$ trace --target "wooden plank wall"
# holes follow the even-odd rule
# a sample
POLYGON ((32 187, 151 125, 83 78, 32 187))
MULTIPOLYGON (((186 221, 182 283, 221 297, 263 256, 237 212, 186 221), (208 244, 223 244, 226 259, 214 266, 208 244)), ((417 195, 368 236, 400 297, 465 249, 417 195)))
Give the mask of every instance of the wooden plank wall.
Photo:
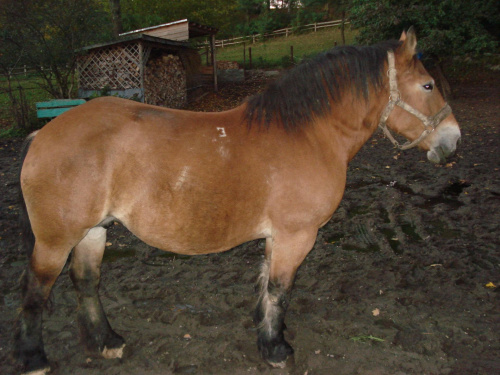
POLYGON ((189 39, 189 27, 188 22, 179 24, 167 26, 158 28, 151 30, 145 31, 144 34, 150 35, 156 37, 172 40, 179 41, 184 41, 189 39))

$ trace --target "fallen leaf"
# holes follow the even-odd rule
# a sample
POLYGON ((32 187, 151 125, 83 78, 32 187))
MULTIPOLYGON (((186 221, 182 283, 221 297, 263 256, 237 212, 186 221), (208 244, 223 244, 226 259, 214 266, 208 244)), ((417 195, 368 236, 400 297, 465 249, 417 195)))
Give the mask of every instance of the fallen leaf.
POLYGON ((184 339, 189 340, 192 338, 190 334, 185 334, 183 337, 184 339))
POLYGON ((379 316, 380 314, 380 310, 377 308, 372 311, 373 316, 379 316))
POLYGON ((486 284, 485 287, 490 288, 496 288, 496 285, 494 283, 490 282, 486 284))
POLYGON ((110 242, 106 242, 106 246, 108 247, 112 245, 112 243, 110 242))

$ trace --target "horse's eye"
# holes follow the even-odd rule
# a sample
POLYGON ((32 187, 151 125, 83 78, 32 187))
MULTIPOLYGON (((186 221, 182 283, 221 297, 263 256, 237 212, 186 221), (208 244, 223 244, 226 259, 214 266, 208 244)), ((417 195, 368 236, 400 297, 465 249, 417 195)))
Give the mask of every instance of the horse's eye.
POLYGON ((428 84, 424 84, 423 87, 424 89, 428 91, 432 91, 434 87, 435 86, 431 83, 426 83, 428 84))

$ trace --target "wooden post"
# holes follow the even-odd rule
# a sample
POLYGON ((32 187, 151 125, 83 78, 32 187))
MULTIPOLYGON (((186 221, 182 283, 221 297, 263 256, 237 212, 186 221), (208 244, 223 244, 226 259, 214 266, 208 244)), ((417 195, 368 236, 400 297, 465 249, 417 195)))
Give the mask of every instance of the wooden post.
POLYGON ((143 58, 144 54, 144 50, 143 43, 139 41, 139 58, 138 58, 140 73, 140 88, 142 95, 141 101, 145 104, 145 90, 144 85, 145 63, 143 58))
POLYGON ((252 50, 250 46, 249 49, 249 69, 252 69, 252 50))
POLYGON ((317 23, 314 23, 314 32, 318 31, 317 30, 317 23))
POLYGON ((246 45, 244 41, 243 44, 243 68, 246 69, 246 45))
POLYGON ((217 75, 217 64, 216 57, 215 38, 215 34, 213 35, 211 35, 211 42, 212 60, 213 72, 214 92, 217 92, 218 90, 217 75))

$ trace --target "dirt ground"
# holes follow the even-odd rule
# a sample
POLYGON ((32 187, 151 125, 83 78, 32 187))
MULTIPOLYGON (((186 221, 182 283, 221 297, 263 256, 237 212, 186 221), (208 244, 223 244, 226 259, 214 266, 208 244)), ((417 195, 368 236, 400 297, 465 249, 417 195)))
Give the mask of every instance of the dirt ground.
MULTIPOLYGON (((499 254, 500 240, 500 102, 498 74, 489 74, 472 82, 455 83, 452 107, 462 129, 462 145, 446 165, 434 165, 426 161, 425 151, 411 150, 399 154, 378 131, 350 164, 344 200, 331 220, 320 232, 315 247, 299 270, 287 319, 286 337, 295 349, 295 355, 286 369, 272 369, 261 361, 256 346, 256 333, 252 318, 256 297, 254 288, 263 254, 263 245, 258 241, 244 244, 226 253, 194 257, 184 257, 160 252, 142 243, 117 224, 112 228, 102 269, 101 296, 111 324, 127 341, 124 359, 106 360, 88 356, 81 349, 76 322, 76 302, 73 288, 65 268, 54 289, 55 303, 53 314, 44 314, 44 338, 54 374, 282 374, 387 375, 422 374, 485 375, 500 374, 499 254)), ((19 305, 18 279, 27 262, 18 249, 16 167, 21 140, 0 140, 0 226, 0 374, 15 374, 16 370, 11 356, 13 327, 19 305)), ((194 109, 221 109, 234 106, 245 96, 262 88, 264 80, 254 79, 245 84, 224 86, 218 95, 210 94, 190 107, 194 109)))

